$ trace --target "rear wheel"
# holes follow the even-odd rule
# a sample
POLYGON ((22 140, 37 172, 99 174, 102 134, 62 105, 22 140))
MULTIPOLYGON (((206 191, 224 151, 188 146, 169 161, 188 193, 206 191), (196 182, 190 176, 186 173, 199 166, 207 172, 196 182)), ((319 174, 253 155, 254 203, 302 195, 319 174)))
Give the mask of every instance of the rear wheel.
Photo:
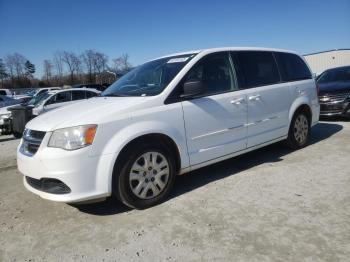
POLYGON ((165 146, 159 145, 149 145, 145 144, 139 148, 134 147, 125 154, 128 155, 123 158, 120 169, 117 167, 114 180, 114 195, 125 204, 133 208, 142 209, 147 208, 160 203, 166 199, 174 183, 176 174, 175 163, 169 151, 165 146))
POLYGON ((297 112, 294 116, 291 123, 288 135, 287 142, 288 146, 294 149, 298 149, 303 147, 307 144, 310 132, 310 124, 309 120, 307 116, 304 112, 297 112))

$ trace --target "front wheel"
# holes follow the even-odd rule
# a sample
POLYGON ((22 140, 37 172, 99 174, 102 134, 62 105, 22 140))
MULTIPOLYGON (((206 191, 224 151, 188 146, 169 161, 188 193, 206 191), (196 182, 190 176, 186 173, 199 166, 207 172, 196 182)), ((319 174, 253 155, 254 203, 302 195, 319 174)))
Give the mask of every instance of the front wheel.
POLYGON ((295 114, 291 122, 287 140, 287 145, 293 149, 298 149, 304 147, 307 143, 309 138, 310 130, 310 124, 308 118, 304 112, 300 112, 296 114, 295 114))
POLYGON ((153 145, 145 145, 140 148, 134 147, 127 155, 120 168, 117 168, 114 180, 114 193, 118 199, 128 206, 133 208, 142 209, 147 208, 160 203, 166 199, 174 183, 176 174, 175 164, 170 152, 166 147, 153 145))

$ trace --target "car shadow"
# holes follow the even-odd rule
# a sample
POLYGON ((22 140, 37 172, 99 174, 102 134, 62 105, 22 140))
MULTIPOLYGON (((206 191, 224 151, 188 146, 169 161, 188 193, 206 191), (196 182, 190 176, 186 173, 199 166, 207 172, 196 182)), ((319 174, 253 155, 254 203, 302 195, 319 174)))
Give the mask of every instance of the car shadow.
POLYGON ((323 116, 321 118, 320 116, 320 121, 335 122, 350 122, 350 117, 342 116, 335 116, 331 117, 323 116))
POLYGON ((0 143, 3 142, 11 141, 14 140, 19 139, 11 136, 12 137, 8 137, 6 134, 6 137, 2 138, 0 136, 0 143))
MULTIPOLYGON (((210 183, 241 172, 264 163, 273 163, 283 161, 282 157, 292 152, 294 152, 281 142, 229 159, 191 172, 185 175, 178 176, 175 183, 174 188, 169 198, 175 198, 210 183)), ((110 215, 126 212, 132 210, 113 198, 109 198, 104 202, 80 205, 77 204, 73 206, 85 213, 101 216, 110 215)), ((309 146, 326 139, 337 133, 344 128, 338 124, 321 122, 313 128, 310 139, 309 146)))

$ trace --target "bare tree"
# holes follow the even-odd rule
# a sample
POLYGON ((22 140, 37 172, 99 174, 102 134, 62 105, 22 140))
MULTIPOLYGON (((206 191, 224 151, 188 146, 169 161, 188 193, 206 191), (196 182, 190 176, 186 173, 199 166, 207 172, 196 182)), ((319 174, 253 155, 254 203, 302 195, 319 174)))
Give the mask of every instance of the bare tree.
POLYGON ((94 67, 97 73, 100 74, 105 70, 106 70, 108 62, 108 56, 104 54, 99 52, 95 52, 94 57, 94 67))
POLYGON ((3 64, 3 59, 0 58, 0 74, 1 84, 1 88, 5 87, 4 86, 4 81, 8 76, 6 69, 6 67, 4 63, 3 64))
POLYGON ((15 79, 17 79, 17 84, 23 84, 23 82, 28 82, 28 79, 26 78, 25 71, 25 64, 27 60, 24 56, 18 53, 14 53, 6 56, 5 59, 6 66, 9 72, 13 87, 15 84, 15 79))
POLYGON ((112 60, 113 64, 113 66, 115 73, 119 73, 123 74, 127 72, 131 69, 131 65, 129 61, 129 56, 126 52, 125 54, 123 54, 119 57, 112 60))
POLYGON ((44 76, 47 83, 48 84, 50 84, 52 76, 53 65, 50 60, 44 60, 43 62, 43 66, 44 76))
POLYGON ((82 55, 82 60, 84 63, 87 70, 88 78, 89 83, 93 83, 95 79, 94 74, 95 74, 94 61, 95 51, 91 50, 86 50, 82 55))
POLYGON ((63 67, 62 52, 60 51, 56 51, 54 55, 53 61, 56 73, 56 74, 58 77, 60 82, 61 82, 63 74, 63 67))
POLYGON ((72 52, 63 51, 62 54, 62 61, 65 63, 70 74, 70 83, 73 84, 74 82, 74 73, 77 69, 77 60, 79 60, 76 55, 72 52))

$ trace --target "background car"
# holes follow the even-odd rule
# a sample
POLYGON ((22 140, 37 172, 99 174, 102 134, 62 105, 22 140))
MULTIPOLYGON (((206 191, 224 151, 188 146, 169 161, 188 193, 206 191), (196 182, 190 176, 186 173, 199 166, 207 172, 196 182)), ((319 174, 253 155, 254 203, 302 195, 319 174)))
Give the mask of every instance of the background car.
POLYGON ((19 104, 21 103, 21 100, 15 99, 12 98, 7 96, 1 95, 0 96, 0 108, 9 106, 19 104))
POLYGON ((40 88, 34 89, 27 94, 33 97, 39 96, 41 94, 48 91, 58 90, 61 88, 59 87, 48 87, 44 88, 40 88))
POLYGON ((21 101, 19 102, 24 102, 28 101, 31 97, 30 95, 24 94, 16 94, 16 91, 13 92, 9 89, 0 89, 0 94, 1 96, 5 96, 21 101))
POLYGON ((12 113, 12 130, 15 137, 21 137, 25 127, 26 123, 30 121, 33 118, 45 112, 50 111, 57 108, 71 104, 80 100, 86 99, 97 96, 101 93, 94 89, 65 89, 63 90, 47 91, 36 97, 34 97, 26 104, 19 106, 9 108, 12 113))
POLYGON ((100 92, 98 90, 85 88, 83 89, 72 89, 49 91, 35 104, 32 112, 35 117, 40 114, 62 106, 64 106, 73 103, 78 100, 87 99, 99 95, 100 92))
POLYGON ((95 89, 102 92, 103 91, 109 86, 105 84, 102 85, 98 84, 75 84, 77 85, 73 85, 72 88, 90 88, 95 89))
POLYGON ((350 116, 350 66, 345 66, 331 69, 324 71, 321 75, 317 77, 317 84, 319 88, 319 92, 320 114, 322 116, 350 116))

